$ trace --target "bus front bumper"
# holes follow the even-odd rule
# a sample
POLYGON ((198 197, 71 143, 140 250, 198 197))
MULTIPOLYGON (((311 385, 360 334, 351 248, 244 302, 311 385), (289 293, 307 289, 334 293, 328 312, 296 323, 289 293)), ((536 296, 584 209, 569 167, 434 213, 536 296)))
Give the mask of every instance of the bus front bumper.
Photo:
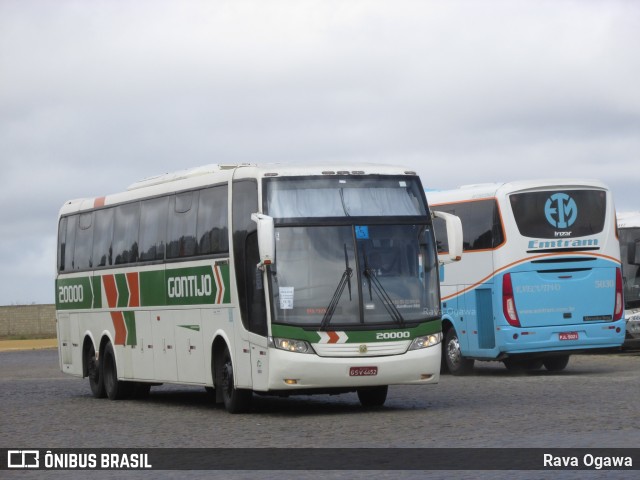
POLYGON ((441 343, 430 347, 406 352, 405 354, 399 355, 360 357, 321 357, 315 354, 305 354, 289 352, 273 348, 269 349, 269 375, 268 390, 290 390, 339 388, 354 389, 365 387, 399 384, 429 384, 438 383, 440 374, 441 343))

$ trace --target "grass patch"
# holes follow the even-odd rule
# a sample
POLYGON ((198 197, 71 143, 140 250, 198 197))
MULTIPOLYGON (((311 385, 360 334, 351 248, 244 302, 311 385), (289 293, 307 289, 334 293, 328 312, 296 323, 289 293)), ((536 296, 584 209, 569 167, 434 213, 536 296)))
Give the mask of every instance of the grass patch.
POLYGON ((28 335, 0 335, 0 341, 24 340, 45 339, 55 339, 57 335, 53 334, 42 334, 28 335))

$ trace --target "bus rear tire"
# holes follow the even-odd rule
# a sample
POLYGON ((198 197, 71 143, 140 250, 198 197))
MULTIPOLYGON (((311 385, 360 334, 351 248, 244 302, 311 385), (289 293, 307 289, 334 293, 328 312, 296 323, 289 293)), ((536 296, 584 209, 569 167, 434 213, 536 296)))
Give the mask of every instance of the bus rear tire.
POLYGON ((106 396, 111 400, 118 400, 126 398, 131 394, 133 387, 133 383, 118 380, 115 354, 112 345, 109 341, 105 346, 102 356, 101 367, 101 376, 103 380, 106 396))
POLYGON ((361 388, 357 389, 357 394, 360 402, 363 407, 379 407, 385 404, 388 391, 388 386, 378 386, 376 387, 369 387, 361 388))
POLYGON ((474 360, 465 358, 462 354, 457 333, 454 328, 450 328, 446 333, 445 340, 442 352, 443 358, 443 364, 448 372, 455 376, 465 375, 471 372, 474 365, 474 360))
POLYGON ((564 370, 568 364, 570 355, 561 355, 545 358, 543 362, 546 369, 551 372, 558 372, 564 370))
POLYGON ((91 343, 85 354, 85 364, 87 367, 87 373, 89 378, 89 382, 92 394, 96 398, 104 398, 107 396, 101 372, 101 359, 96 361, 95 348, 92 343, 91 343))
POLYGON ((234 380, 233 366, 230 353, 226 345, 221 356, 221 361, 217 362, 217 380, 216 388, 220 388, 225 408, 228 412, 233 414, 238 413, 243 413, 249 410, 252 399, 252 391, 243 389, 235 389, 234 380))

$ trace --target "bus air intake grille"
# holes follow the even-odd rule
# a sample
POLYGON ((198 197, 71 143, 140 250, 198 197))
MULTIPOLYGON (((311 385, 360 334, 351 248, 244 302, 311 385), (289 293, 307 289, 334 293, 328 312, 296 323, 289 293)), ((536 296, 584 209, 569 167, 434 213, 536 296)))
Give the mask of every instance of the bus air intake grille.
POLYGON ((371 343, 360 343, 322 344, 318 343, 312 345, 317 354, 322 357, 365 357, 384 356, 404 354, 410 346, 411 341, 402 341, 371 343), (366 345, 366 349, 361 347, 366 345))

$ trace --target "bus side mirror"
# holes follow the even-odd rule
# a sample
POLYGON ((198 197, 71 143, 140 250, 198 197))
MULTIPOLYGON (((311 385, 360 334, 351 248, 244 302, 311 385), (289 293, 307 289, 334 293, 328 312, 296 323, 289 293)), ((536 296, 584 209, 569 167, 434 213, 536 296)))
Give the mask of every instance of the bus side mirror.
POLYGON ((463 234, 461 221, 459 217, 448 213, 437 211, 433 211, 433 216, 444 220, 446 228, 448 247, 449 248, 448 257, 440 261, 441 264, 447 264, 461 260, 463 248, 463 234))
POLYGON ((270 216, 258 213, 254 213, 250 216, 252 221, 256 222, 257 226, 258 243, 260 262, 258 266, 262 268, 266 265, 271 265, 275 263, 275 244, 274 221, 270 216))

